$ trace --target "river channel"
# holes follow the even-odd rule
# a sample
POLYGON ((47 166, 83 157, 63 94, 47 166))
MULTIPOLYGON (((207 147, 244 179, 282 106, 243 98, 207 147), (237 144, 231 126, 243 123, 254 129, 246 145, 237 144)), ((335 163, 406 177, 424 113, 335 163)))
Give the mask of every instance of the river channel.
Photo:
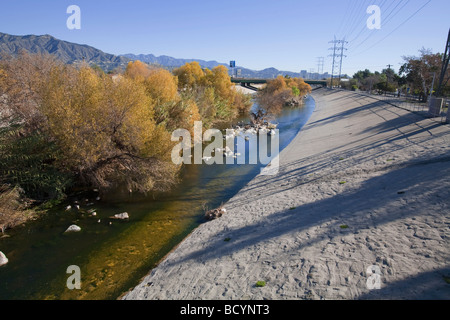
MULTIPOLYGON (((198 225, 204 222, 204 207, 213 208, 230 199, 247 183, 260 172, 261 165, 239 164, 203 165, 186 165, 183 171, 181 183, 171 192, 157 197, 124 193, 115 193, 97 201, 94 193, 87 199, 79 199, 81 209, 65 211, 64 207, 53 210, 46 215, 13 230, 8 230, 7 237, 0 238, 0 250, 4 252, 10 261, 7 265, 0 267, 0 300, 15 299, 25 300, 32 299, 82 299, 99 300, 116 299, 122 294, 139 283, 141 279, 198 225), (68 290, 66 283, 70 274, 65 272, 70 265, 79 266, 81 273, 81 289, 68 290), (109 217, 122 212, 129 212, 130 219, 126 221, 111 220, 109 217), (76 233, 63 233, 72 224, 77 224, 82 230, 76 233), (90 215, 89 210, 97 212, 95 216, 90 215)), ((310 117, 316 105, 312 97, 307 97, 303 106, 295 108, 285 108, 273 122, 278 123, 280 149, 286 147, 298 133, 310 117)))

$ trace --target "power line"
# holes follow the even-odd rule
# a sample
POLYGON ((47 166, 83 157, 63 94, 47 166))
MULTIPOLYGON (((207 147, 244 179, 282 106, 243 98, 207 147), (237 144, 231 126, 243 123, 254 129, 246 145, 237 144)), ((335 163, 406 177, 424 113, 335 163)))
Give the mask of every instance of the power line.
POLYGON ((401 12, 404 7, 408 4, 410 0, 407 0, 405 4, 395 12, 393 16, 390 15, 395 11, 395 9, 404 1, 402 0, 397 3, 397 4, 393 9, 384 19, 385 19, 383 23, 387 23, 400 12, 401 12))
POLYGON ((358 18, 358 5, 361 5, 362 0, 358 0, 353 3, 352 4, 351 12, 346 20, 347 23, 344 28, 342 32, 342 38, 350 32, 351 32, 352 29, 351 28, 355 22, 358 18))
MULTIPOLYGON (((349 31, 345 34, 344 38, 349 38, 353 33, 357 27, 358 26, 358 22, 361 21, 361 17, 364 23, 366 9, 365 11, 364 9, 363 11, 365 5, 364 2, 364 1, 359 1, 358 6, 356 10, 357 15, 356 15, 354 20, 350 22, 350 27, 349 31), (364 13, 362 16, 358 15, 358 11, 359 13, 364 12, 364 13)), ((371 0, 367 0, 365 1, 370 1, 371 0)))
MULTIPOLYGON (((402 7, 401 7, 395 12, 393 16, 390 15, 395 11, 395 10, 402 2, 404 0, 400 0, 394 8, 388 14, 386 18, 388 20, 385 20, 382 22, 384 27, 385 26, 386 26, 393 17, 394 17, 408 4, 410 0, 408 0, 404 3, 402 7), (390 20, 389 18, 390 16, 390 20)), ((360 42, 354 47, 351 49, 353 50, 357 49, 371 37, 375 34, 372 31, 365 39, 360 42)))
POLYGON ((347 5, 347 9, 343 12, 345 12, 343 18, 339 27, 337 31, 337 34, 339 34, 341 30, 344 25, 344 24, 347 20, 347 17, 350 10, 352 1, 349 0, 347 5))
POLYGON ((430 0, 429 0, 417 10, 399 25, 393 30, 388 34, 380 40, 365 50, 356 54, 361 54, 366 52, 378 44, 383 41, 388 37, 402 26, 412 18, 427 5, 432 1, 430 0))
MULTIPOLYGON (((356 37, 349 41, 351 45, 356 39, 358 39, 361 34, 365 31, 367 32, 371 30, 369 28, 368 30, 366 23, 363 23, 360 31, 356 36, 356 37)), ((388 6, 385 8, 383 7, 385 3, 385 1, 381 3, 379 7, 380 7, 380 11, 385 12, 389 9, 394 2, 390 2, 388 6)), ((387 16, 389 16, 402 1, 403 3, 403 0, 400 0, 394 8, 389 12, 387 16)))

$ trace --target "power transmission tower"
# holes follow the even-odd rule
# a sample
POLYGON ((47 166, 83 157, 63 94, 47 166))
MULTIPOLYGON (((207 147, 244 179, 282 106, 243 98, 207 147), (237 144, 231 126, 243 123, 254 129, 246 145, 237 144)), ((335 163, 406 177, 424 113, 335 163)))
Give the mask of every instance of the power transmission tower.
POLYGON ((444 84, 443 81, 448 67, 450 55, 450 28, 449 30, 445 51, 443 57, 442 65, 441 70, 437 92, 437 96, 441 95, 444 84))
POLYGON ((331 87, 333 87, 333 79, 335 74, 338 74, 339 82, 340 84, 342 68, 342 63, 343 57, 347 57, 344 54, 344 50, 348 49, 344 47, 347 42, 349 41, 345 41, 345 37, 343 40, 336 40, 335 36, 334 39, 335 40, 328 42, 333 44, 333 48, 329 48, 329 50, 333 50, 333 54, 328 55, 333 58, 332 67, 331 83, 331 87), (338 67, 339 72, 336 72, 336 70, 339 63, 339 69, 338 67))
POLYGON ((324 57, 317 57, 318 61, 318 70, 317 68, 319 76, 319 78, 321 74, 323 74, 324 61, 324 57))
POLYGON ((314 68, 310 68, 309 71, 309 79, 312 80, 313 80, 313 78, 314 68))
POLYGON ((344 50, 347 50, 347 48, 344 48, 344 45, 349 42, 345 41, 345 37, 344 40, 340 40, 341 45, 340 52, 340 59, 339 76, 339 82, 340 84, 341 77, 342 65, 342 61, 344 56, 347 57, 347 56, 343 54, 344 50))

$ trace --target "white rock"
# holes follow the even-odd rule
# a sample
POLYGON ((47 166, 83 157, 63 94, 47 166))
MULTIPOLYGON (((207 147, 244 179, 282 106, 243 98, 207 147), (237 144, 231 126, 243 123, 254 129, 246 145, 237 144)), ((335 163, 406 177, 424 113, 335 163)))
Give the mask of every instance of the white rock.
POLYGON ((77 232, 81 231, 81 228, 79 226, 75 225, 70 225, 72 226, 69 226, 67 230, 64 232, 77 232))
POLYGON ((248 134, 252 135, 257 133, 255 129, 253 128, 251 128, 247 130, 246 129, 245 133, 248 134))
POLYGON ((129 216, 127 212, 123 212, 125 213, 115 214, 113 217, 113 218, 118 219, 123 219, 121 220, 129 219, 129 216))
POLYGON ((7 264, 9 260, 8 259, 3 252, 0 251, 0 266, 2 266, 7 264))

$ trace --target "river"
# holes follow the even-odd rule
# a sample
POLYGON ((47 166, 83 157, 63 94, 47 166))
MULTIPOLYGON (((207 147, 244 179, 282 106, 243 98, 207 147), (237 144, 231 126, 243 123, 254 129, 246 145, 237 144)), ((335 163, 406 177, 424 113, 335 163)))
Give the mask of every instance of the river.
MULTIPOLYGON (((213 208, 230 199, 248 182, 259 173, 260 165, 202 165, 185 165, 181 183, 172 191, 155 199, 150 196, 130 194, 114 194, 105 199, 95 200, 94 194, 88 199, 79 199, 81 210, 65 211, 63 207, 51 211, 46 215, 13 230, 8 230, 7 237, 0 238, 0 251, 4 252, 9 260, 8 264, 0 268, 0 299, 36 300, 41 299, 82 299, 97 300, 116 299, 122 294, 136 285, 156 264, 201 223, 203 223, 204 207, 213 208), (66 283, 70 274, 66 273, 67 267, 73 265, 80 266, 81 275, 81 289, 68 290, 66 283), (117 221, 109 219, 111 215, 127 211, 131 218, 127 221, 117 221), (63 232, 72 224, 76 224, 83 228, 81 232, 67 234, 63 232), (95 208, 96 216, 91 216, 87 211, 95 208)), ((307 97, 303 106, 296 108, 285 108, 274 122, 278 123, 280 150, 286 147, 308 120, 314 109, 315 103, 312 97, 307 97)))

